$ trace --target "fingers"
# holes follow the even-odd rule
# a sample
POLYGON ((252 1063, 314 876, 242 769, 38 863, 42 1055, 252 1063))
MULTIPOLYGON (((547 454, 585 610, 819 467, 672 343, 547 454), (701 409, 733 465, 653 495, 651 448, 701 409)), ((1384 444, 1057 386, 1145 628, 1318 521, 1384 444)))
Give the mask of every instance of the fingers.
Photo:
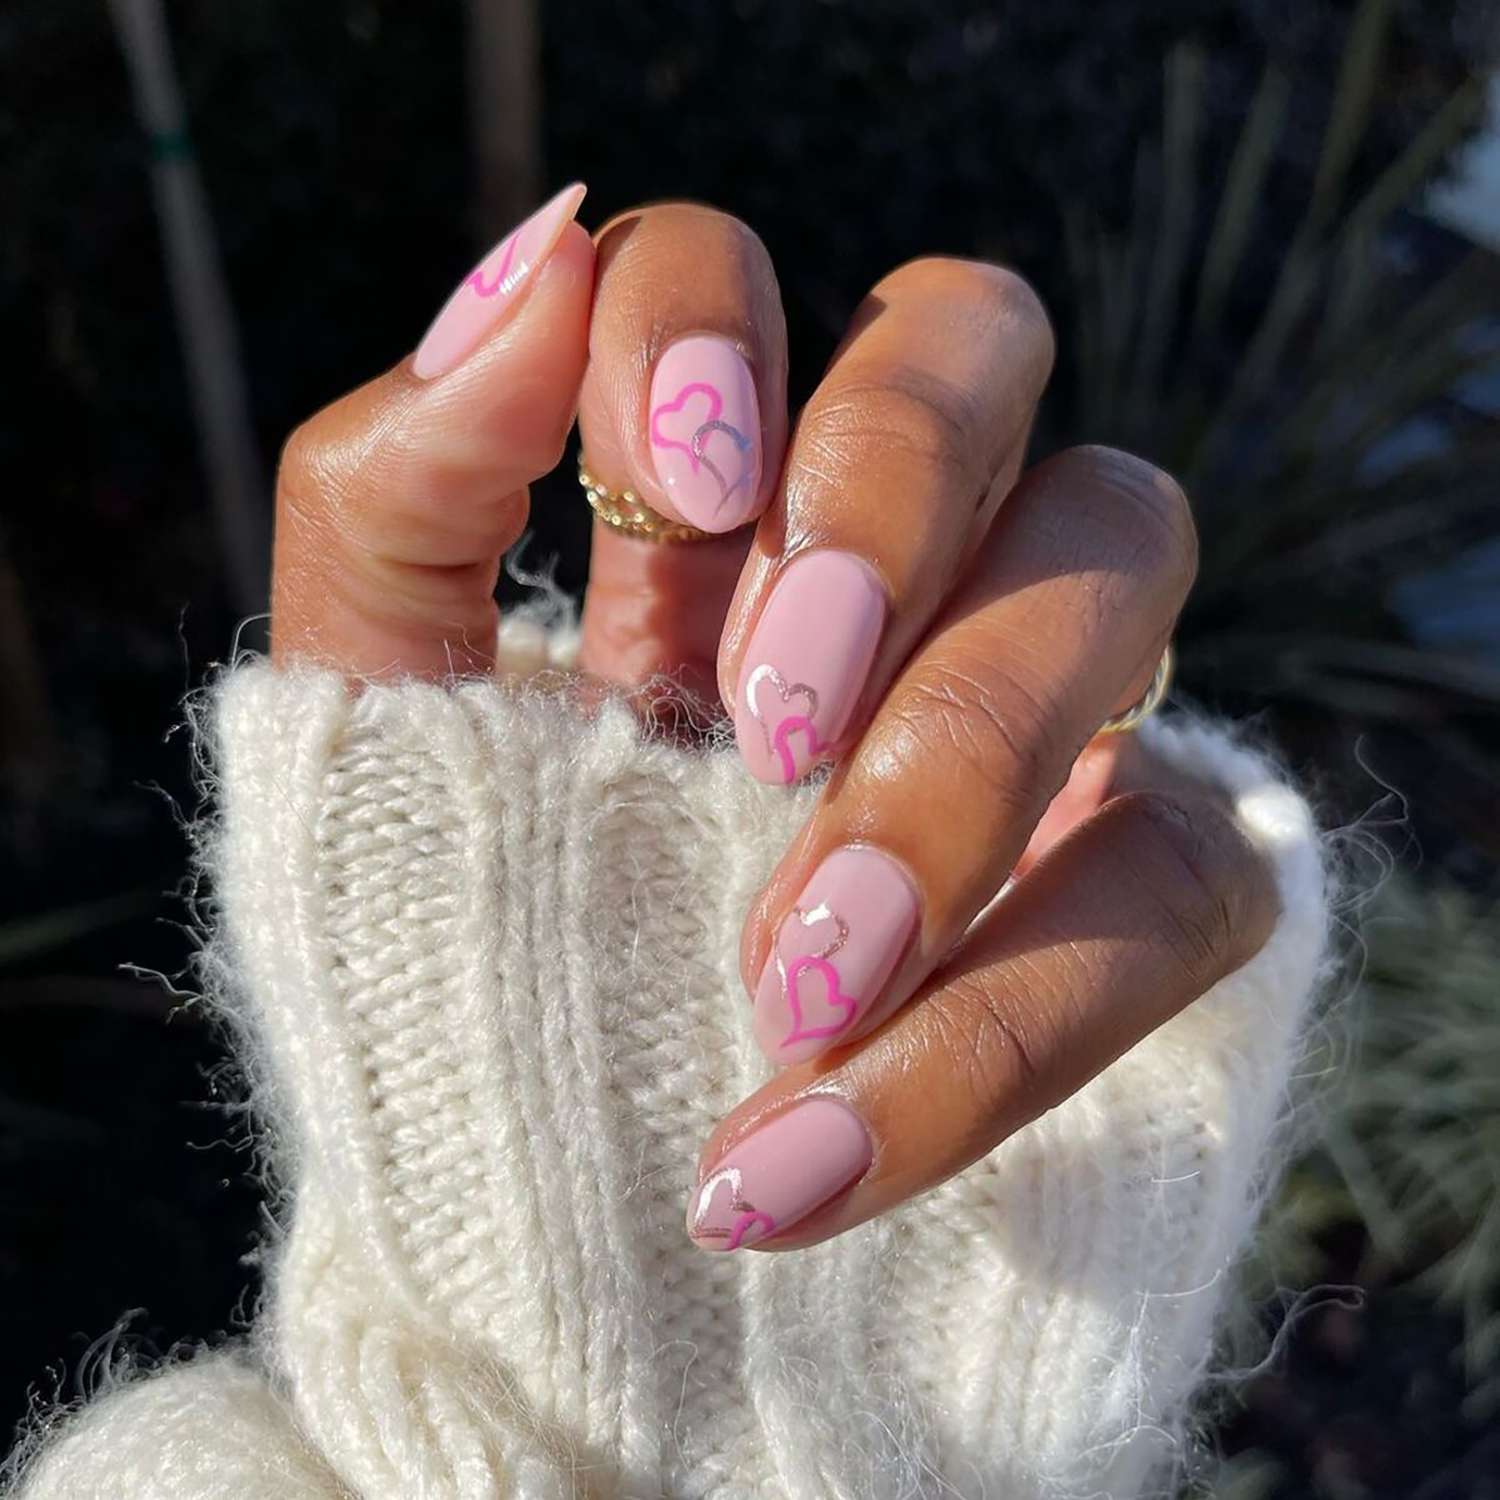
POLYGON ((756 1036, 772 1060, 787 1065, 850 1042, 891 1012, 953 947, 1017 865, 1054 796, 1067 786, 1058 819, 1070 822, 1102 801, 1115 753, 1106 743, 1074 766, 1103 719, 1144 690, 1190 586, 1196 557, 1191 519, 1180 490, 1151 466, 1111 450, 1079 448, 1031 470, 1007 498, 960 588, 946 603, 752 911, 745 931, 744 971, 754 991, 756 1036))
POLYGON ((1053 360, 1053 342, 1045 313, 1025 282, 999 267, 935 258, 905 265, 880 283, 860 311, 817 392, 800 416, 787 461, 783 495, 761 524, 725 629, 719 662, 720 689, 734 709, 737 740, 751 773, 766 781, 789 782, 850 743, 942 603, 961 565, 1020 470, 1027 435, 1053 360))
POLYGON ((410 359, 329 407, 294 432, 283 454, 278 479, 273 604, 273 652, 278 659, 311 658, 357 676, 396 671, 432 676, 489 669, 493 659, 497 619, 493 595, 501 556, 526 523, 528 483, 556 465, 571 425, 586 359, 594 257, 588 234, 571 222, 583 190, 567 189, 509 236, 460 284, 410 359))
POLYGON ((700 1183, 689 1206, 689 1231, 704 1248, 724 1250, 764 1242, 787 1249, 838 1233, 941 1182, 1057 1103, 1258 951, 1276 921, 1277 899, 1271 872, 1217 801, 1148 792, 1118 797, 1052 849, 984 922, 918 998, 832 1071, 808 1062, 786 1070, 723 1122, 703 1153, 700 1183))
POLYGON ((580 424, 591 471, 612 488, 631 488, 659 512, 710 532, 731 531, 760 512, 778 475, 785 438, 786 327, 769 255, 744 224, 714 209, 694 204, 666 204, 634 211, 610 223, 598 236, 599 282, 580 424))
POLYGON ((583 624, 582 665, 612 680, 632 685, 667 672, 699 697, 716 698, 713 661, 725 614, 749 541, 731 532, 761 513, 779 477, 786 432, 786 337, 780 296, 768 255, 756 236, 740 222, 710 208, 688 204, 667 204, 634 211, 614 221, 598 236, 599 271, 588 368, 580 408, 582 444, 592 473, 614 491, 632 490, 660 513, 723 536, 723 540, 660 546, 596 525, 583 624))

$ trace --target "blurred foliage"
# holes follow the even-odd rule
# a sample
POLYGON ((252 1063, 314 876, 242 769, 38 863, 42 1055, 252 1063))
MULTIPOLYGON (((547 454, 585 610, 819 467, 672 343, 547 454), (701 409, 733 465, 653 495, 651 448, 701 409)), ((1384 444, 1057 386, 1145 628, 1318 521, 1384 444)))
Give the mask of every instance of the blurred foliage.
POLYGON ((1356 1044, 1334 1112, 1322 1130, 1324 1149, 1349 1192, 1352 1207, 1369 1231, 1373 1251, 1390 1265, 1415 1270, 1414 1287, 1453 1309, 1464 1319, 1466 1372, 1477 1385, 1470 1407, 1478 1415, 1500 1411, 1500 919, 1500 906, 1445 887, 1427 891, 1404 879, 1387 888, 1366 926, 1369 953, 1356 1044))
POLYGON ((1348 1017, 1336 1018, 1325 1061, 1333 1081, 1318 1123, 1317 1144, 1289 1178, 1262 1245, 1280 1280, 1304 1284, 1320 1271, 1319 1237, 1341 1223, 1358 1222, 1368 1231, 1369 1277, 1403 1276, 1410 1289, 1448 1307, 1462 1319, 1464 1372, 1475 1384, 1470 1407, 1476 1415, 1500 1410, 1500 973, 1500 905, 1448 885, 1427 888, 1402 875, 1385 884, 1362 925, 1365 947, 1363 974, 1348 1017))
MULTIPOLYGON (((1187 682, 1232 681, 1246 697, 1423 733, 1465 772, 1465 791, 1492 804, 1500 776, 1500 671, 1467 655, 1421 649, 1395 602, 1401 580, 1460 558, 1496 530, 1494 482, 1500 443, 1494 422, 1455 422, 1432 455, 1371 472, 1381 443, 1440 406, 1463 377, 1500 366, 1500 258, 1476 248, 1416 281, 1401 265, 1398 214, 1483 115, 1484 85, 1473 78, 1433 101, 1405 144, 1364 184, 1353 178, 1376 108, 1396 11, 1391 0, 1362 0, 1352 23, 1307 196, 1264 280, 1263 301, 1225 361, 1223 327, 1232 295, 1245 276, 1283 138, 1292 126, 1292 83, 1278 61, 1267 61, 1222 177, 1207 175, 1202 140, 1211 70, 1198 42, 1182 43, 1166 56, 1163 134, 1138 148, 1134 220, 1122 234, 1103 231, 1091 203, 1067 209, 1082 432, 1147 453, 1185 480, 1200 513, 1203 576, 1182 626, 1182 661, 1187 682)), ((1500 828, 1487 847, 1500 854, 1500 828)))
MULTIPOLYGON (((1480 658, 1423 647, 1396 601, 1402 580, 1461 558, 1495 533, 1496 429, 1447 403, 1459 380, 1500 365, 1500 260, 1477 249, 1411 274, 1404 210, 1482 115, 1483 87, 1471 78, 1432 100, 1404 143, 1362 181, 1355 172, 1375 116, 1397 11, 1390 0, 1360 0, 1304 187, 1267 259, 1265 215, 1296 93, 1280 59, 1268 57, 1226 156, 1207 147, 1212 60, 1195 38, 1165 54, 1161 126, 1136 142, 1131 222, 1111 228, 1090 196, 1064 206, 1077 367, 1072 422, 1089 435, 1146 453, 1185 479, 1199 511, 1204 565, 1180 638, 1188 684, 1228 684, 1247 702, 1271 703, 1313 743, 1337 744, 1344 725, 1416 739, 1426 773, 1445 772, 1446 800, 1422 782, 1417 825, 1440 805, 1484 855, 1467 869, 1480 891, 1492 890, 1500 822, 1492 817, 1500 775, 1500 673, 1480 658), (1438 410, 1444 418, 1433 452, 1377 463, 1382 444, 1438 410), (1248 278, 1260 288, 1254 310, 1230 332, 1235 295, 1248 278)), ((1258 1305, 1282 1308, 1285 1334, 1338 1373, 1338 1398, 1324 1405, 1314 1374, 1289 1382, 1283 1353, 1241 1395, 1245 1415, 1227 1431, 1238 1453, 1203 1490, 1222 1500, 1380 1493, 1466 1495, 1500 1397, 1500 948, 1495 899, 1431 875, 1423 885, 1402 874, 1355 916, 1368 948, 1354 995, 1328 1022, 1329 1056, 1309 1066, 1334 1080, 1314 1138, 1287 1179, 1260 1245, 1258 1305), (1415 1309, 1430 1348, 1389 1337, 1402 1308, 1415 1309), (1423 1444, 1391 1444, 1377 1415, 1426 1430, 1423 1444), (1373 1317, 1326 1284, 1381 1294, 1373 1317), (1424 1397, 1409 1384, 1430 1358, 1442 1369, 1424 1397), (1326 1290, 1284 1301, 1281 1287, 1326 1290)), ((1350 844, 1381 849, 1362 828, 1350 844)))
MULTIPOLYGON (((1244 1447, 1205 1492, 1218 1500, 1305 1495, 1308 1475, 1315 1495, 1391 1495, 1423 1500, 1486 1494, 1478 1476, 1500 1473, 1500 934, 1496 901, 1444 883, 1424 886, 1407 873, 1386 879, 1362 916, 1359 983, 1331 1015, 1307 1066, 1309 1143, 1272 1204, 1244 1279, 1255 1306, 1284 1309, 1283 1336, 1302 1352, 1296 1364, 1281 1343, 1251 1384, 1233 1392, 1218 1418, 1244 1447)), ((1254 1335, 1237 1352, 1257 1353, 1254 1335)))

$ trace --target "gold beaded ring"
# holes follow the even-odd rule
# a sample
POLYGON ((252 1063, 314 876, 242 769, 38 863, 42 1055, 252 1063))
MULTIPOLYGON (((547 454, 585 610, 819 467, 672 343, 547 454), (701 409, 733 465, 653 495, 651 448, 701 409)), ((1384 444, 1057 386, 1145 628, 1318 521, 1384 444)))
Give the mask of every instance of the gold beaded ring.
POLYGON ((1157 710, 1166 697, 1171 681, 1175 663, 1173 647, 1169 642, 1163 653, 1150 684, 1138 702, 1121 713, 1106 720, 1099 728, 1097 734, 1118 734, 1132 731, 1157 710))
POLYGON ((647 505, 632 491, 612 492, 588 472, 584 458, 580 454, 578 476, 590 507, 601 521, 619 533, 655 543, 670 542, 695 542, 714 539, 716 534, 664 517, 647 505))

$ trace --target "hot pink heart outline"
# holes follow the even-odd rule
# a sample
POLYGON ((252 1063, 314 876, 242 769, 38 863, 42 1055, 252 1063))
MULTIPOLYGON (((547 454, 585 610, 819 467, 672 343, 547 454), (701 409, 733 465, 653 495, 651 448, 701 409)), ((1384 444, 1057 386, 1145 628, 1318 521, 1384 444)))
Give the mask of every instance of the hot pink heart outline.
POLYGON ((674 398, 657 406, 651 414, 650 431, 653 446, 680 450, 687 456, 692 473, 696 474, 700 466, 700 456, 693 450, 692 439, 705 424, 718 420, 723 410, 723 398, 718 388, 709 382, 693 381, 682 386, 674 398), (695 424, 687 442, 666 436, 660 426, 662 418, 682 411, 690 398, 698 394, 706 395, 710 403, 706 417, 695 424))
POLYGON ((519 243, 520 231, 516 230, 506 241, 500 265, 493 280, 487 285, 484 279, 483 266, 478 267, 471 273, 467 283, 479 296, 486 298, 492 297, 506 288, 506 281, 519 243))
POLYGON ((776 1221, 772 1216, 755 1208, 745 1197, 740 1172, 736 1167, 723 1167, 706 1179, 699 1189, 698 1206, 693 1218, 692 1231, 699 1239, 724 1239, 726 1252, 739 1249, 750 1233, 758 1227, 761 1231, 758 1240, 775 1231, 776 1221), (713 1226, 707 1222, 714 1209, 714 1202, 721 1189, 728 1189, 729 1211, 737 1216, 732 1224, 727 1226, 713 1226))
POLYGON ((769 664, 763 663, 750 673, 746 693, 749 711, 761 726, 769 750, 778 757, 784 783, 790 785, 797 780, 798 770, 795 753, 789 742, 791 735, 800 731, 806 738, 808 760, 814 760, 828 749, 813 721, 818 709, 818 694, 804 683, 788 684, 780 672, 769 664), (784 707, 798 697, 808 705, 803 714, 786 714, 771 728, 759 702, 760 691, 769 682, 784 707))
POLYGON ((733 1227, 725 1249, 729 1251, 737 1250, 751 1231, 757 1227, 761 1228, 761 1234, 756 1238, 761 1239, 773 1232, 776 1226, 773 1217, 760 1211, 751 1211, 742 1214, 733 1227))
POLYGON ((795 753, 788 742, 791 734, 800 731, 806 735, 808 759, 813 760, 823 753, 826 748, 810 718, 806 716, 789 716, 779 722, 772 736, 772 747, 779 758, 784 783, 790 785, 797 780, 798 770, 795 753))
POLYGON ((846 1030, 856 1017, 858 1005, 857 998, 846 994, 839 988, 839 977, 835 966, 825 958, 809 955, 797 959, 788 967, 785 982, 787 1004, 792 1018, 792 1026, 780 1045, 786 1047, 801 1041, 819 1039, 835 1036, 846 1030), (841 1020, 820 1026, 808 1027, 803 1026, 804 1012, 799 991, 799 979, 810 970, 819 972, 827 987, 829 1008, 843 1008, 845 1014, 841 1020))

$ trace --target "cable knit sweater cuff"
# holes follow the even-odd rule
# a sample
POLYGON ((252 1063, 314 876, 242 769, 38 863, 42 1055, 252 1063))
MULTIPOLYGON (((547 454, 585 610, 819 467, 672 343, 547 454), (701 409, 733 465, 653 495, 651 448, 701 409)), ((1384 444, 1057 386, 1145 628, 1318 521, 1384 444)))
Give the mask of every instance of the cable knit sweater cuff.
POLYGON ((1248 834, 1274 861, 1285 911, 1260 955, 1067 1102, 948 1184, 878 1223, 796 1256, 705 1256, 686 1242, 680 1222, 697 1150, 716 1118, 764 1078, 736 968, 738 931, 747 902, 809 809, 812 793, 759 786, 726 753, 695 754, 647 741, 615 702, 586 716, 566 693, 510 683, 375 686, 352 698, 334 676, 249 665, 228 675, 217 693, 211 753, 222 809, 203 846, 224 916, 208 958, 213 986, 237 1027, 286 1197, 254 1357, 264 1386, 248 1397, 246 1366, 208 1360, 117 1392, 42 1456, 27 1495, 454 1497, 802 1497, 1136 1495, 1169 1457, 1262 1190, 1307 1002, 1323 960, 1328 900, 1308 809, 1261 759, 1193 720, 1146 726, 1160 757, 1226 789, 1248 834), (161 1462, 158 1440, 224 1454, 215 1475, 161 1462), (88 1465, 108 1432, 115 1487, 90 1488, 88 1465))

